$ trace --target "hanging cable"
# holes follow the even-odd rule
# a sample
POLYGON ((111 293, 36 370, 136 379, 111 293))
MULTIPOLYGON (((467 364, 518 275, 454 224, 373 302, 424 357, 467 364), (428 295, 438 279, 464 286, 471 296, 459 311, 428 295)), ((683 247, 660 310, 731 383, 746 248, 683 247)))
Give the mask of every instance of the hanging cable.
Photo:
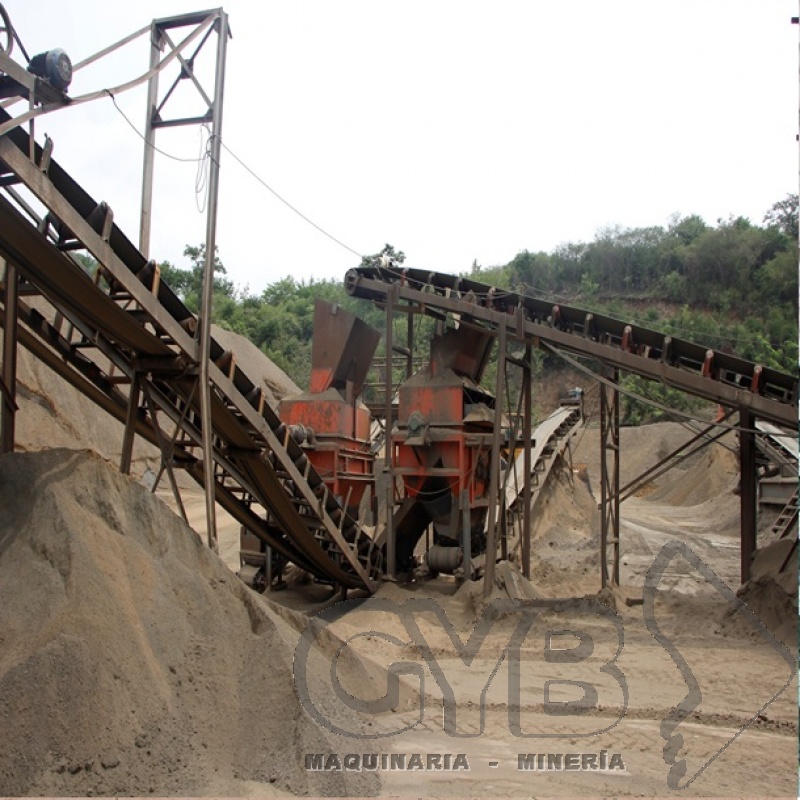
POLYGON ((199 213, 204 213, 207 201, 207 194, 210 163, 212 159, 211 152, 211 132, 205 124, 200 127, 200 151, 195 182, 195 199, 197 207, 199 213))
MULTIPOLYGON (((150 147, 156 152, 174 161, 198 164, 195 189, 198 196, 206 190, 208 171, 208 165, 211 158, 211 135, 201 147, 201 154, 195 158, 179 157, 166 152, 156 147, 154 143, 148 141, 122 110, 117 103, 113 93, 109 90, 105 90, 112 101, 116 109, 136 134, 150 147)), ((318 231, 351 253, 362 259, 363 255, 340 240, 321 227, 289 202, 267 183, 233 151, 224 141, 220 140, 220 144, 242 168, 286 206, 318 231)), ((202 127, 208 130, 206 125, 202 127)))
POLYGON ((156 152, 174 161, 186 163, 191 163, 202 162, 206 157, 205 155, 195 158, 179 157, 166 152, 158 148, 143 135, 119 106, 114 95, 111 90, 104 90, 112 102, 115 108, 127 123, 132 130, 144 141, 147 146, 151 148, 156 152))
POLYGON ((290 203, 268 184, 235 153, 231 148, 226 145, 224 141, 220 141, 221 146, 256 180, 290 209, 318 231, 360 259, 363 258, 363 255, 329 233, 290 203))

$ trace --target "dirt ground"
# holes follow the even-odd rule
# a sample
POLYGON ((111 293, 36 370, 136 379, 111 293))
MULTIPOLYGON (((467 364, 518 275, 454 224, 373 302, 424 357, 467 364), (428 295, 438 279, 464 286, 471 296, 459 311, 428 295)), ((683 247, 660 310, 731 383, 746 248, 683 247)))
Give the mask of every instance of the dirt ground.
MULTIPOLYGON (((546 495, 535 522, 531 572, 532 596, 547 598, 600 598, 611 605, 622 622, 624 646, 617 662, 630 691, 623 719, 620 687, 599 671, 595 656, 586 667, 554 665, 544 660, 543 621, 529 633, 519 655, 528 691, 522 693, 523 733, 538 732, 543 738, 516 737, 508 728, 508 669, 502 666, 486 694, 485 726, 480 736, 481 692, 509 638, 508 624, 491 633, 472 664, 464 664, 446 630, 425 611, 424 635, 455 691, 457 730, 475 738, 453 737, 444 730, 442 690, 405 628, 392 613, 371 612, 372 601, 332 622, 327 629, 336 644, 321 649, 329 656, 355 635, 348 647, 359 664, 352 694, 366 698, 362 670, 370 675, 375 698, 385 692, 387 667, 398 660, 418 664, 425 676, 426 713, 417 724, 419 691, 413 681, 406 681, 404 724, 416 724, 412 730, 373 741, 353 752, 420 753, 467 753, 470 773, 425 772, 423 777, 407 771, 382 771, 382 791, 387 794, 513 796, 530 794, 661 795, 670 793, 661 723, 689 692, 678 665, 647 628, 642 604, 626 605, 642 600, 645 577, 660 549, 669 542, 683 542, 733 592, 739 588, 739 499, 733 492, 737 482, 737 456, 723 445, 712 446, 648 486, 621 506, 621 590, 600 594, 598 489, 599 485, 599 435, 589 427, 573 452, 573 464, 587 464, 586 481, 562 468, 546 495), (591 730, 614 726, 600 735, 571 736, 576 718, 545 714, 542 701, 545 680, 585 680, 603 687, 591 730), (519 753, 600 753, 621 753, 626 770, 609 773, 525 772, 517 770, 519 753), (386 633, 407 643, 402 648, 385 640, 386 633)), ((769 630, 757 626, 680 554, 668 564, 655 592, 655 622, 684 658, 701 689, 702 699, 679 728, 684 741, 677 760, 686 760, 686 773, 676 782, 692 795, 795 795, 797 777, 796 586, 791 583, 796 571, 785 572, 778 584, 772 580, 779 568, 767 553, 764 585, 752 586, 743 595, 769 630)), ((376 597, 400 604, 410 599, 433 598, 466 642, 482 612, 482 582, 460 589, 444 578, 425 585, 384 585, 376 597)), ((622 431, 622 484, 687 440, 693 432, 673 422, 622 431)), ((270 594, 269 598, 299 630, 324 604, 325 590, 310 594, 305 588, 270 594)), ((605 658, 615 637, 608 623, 587 612, 566 611, 546 617, 557 628, 574 626, 603 644, 605 658)), ((396 711, 363 718, 385 732, 399 728, 396 711)), ((324 699, 332 690, 321 665, 318 687, 324 699)), ((235 542, 220 542, 237 567, 235 542)), ((197 526, 202 526, 202 506, 198 504, 197 526)))
MULTIPOLYGON (((652 483, 621 505, 621 590, 599 592, 599 435, 589 427, 572 453, 573 473, 566 467, 555 475, 534 521, 530 584, 505 566, 489 599, 537 598, 523 610, 487 610, 482 581, 459 586, 446 578, 419 584, 384 584, 375 597, 328 608, 326 619, 307 631, 311 615, 332 603, 330 588, 310 585, 258 597, 238 582, 238 526, 219 509, 220 558, 203 546, 204 508, 200 491, 181 481, 192 531, 168 507, 169 493, 149 494, 139 480, 158 460, 148 447, 138 448, 131 478, 116 473, 121 428, 57 382, 42 366, 27 362, 21 367, 20 453, 0 460, 0 795, 328 795, 479 796, 608 795, 797 796, 796 569, 781 572, 785 542, 759 552, 751 584, 740 589, 735 454, 717 444, 652 483), (307 754, 467 755, 469 770, 317 771, 304 768, 307 754), (519 770, 519 757, 528 755, 620 757, 612 770, 519 770), (353 709, 346 702, 377 700, 386 693, 388 669, 396 676, 396 701, 383 710, 353 709), (661 563, 644 605, 646 577, 665 544, 689 546, 661 563), (576 701, 596 691, 589 711, 569 714, 547 702, 576 701), (465 659, 461 648, 482 618, 485 637, 465 659), (579 642, 581 659, 570 662, 558 653, 579 642), (677 770, 665 761, 666 739, 672 732, 674 754, 677 770), (397 615, 399 603, 417 603, 410 618, 397 615), (688 710, 676 729, 669 722, 678 705, 688 710), (759 619, 737 604, 737 589, 759 619), (297 645, 314 640, 305 659, 297 645)), ((692 435, 684 426, 668 423, 622 431, 621 458, 623 484, 692 435)), ((257 351, 248 370, 274 370, 260 365, 257 351)))

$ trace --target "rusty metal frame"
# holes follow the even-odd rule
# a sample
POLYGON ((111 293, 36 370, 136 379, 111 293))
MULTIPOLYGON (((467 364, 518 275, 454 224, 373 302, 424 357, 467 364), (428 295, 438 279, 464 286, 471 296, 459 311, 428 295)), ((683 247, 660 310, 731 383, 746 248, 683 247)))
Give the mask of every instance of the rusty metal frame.
POLYGON ((15 444, 15 419, 17 410, 16 395, 16 384, 17 362, 19 274, 12 261, 6 260, 3 290, 3 306, 6 310, 3 321, 3 358, 0 379, 2 417, 0 421, 0 454, 13 452, 15 444))
POLYGON ((484 284, 455 276, 424 271, 380 268, 358 268, 349 271, 345 278, 346 289, 352 296, 383 303, 389 286, 398 285, 399 298, 418 305, 431 315, 450 313, 497 333, 501 317, 506 319, 509 334, 525 341, 552 345, 565 351, 591 357, 611 367, 669 385, 680 390, 725 406, 749 408, 759 417, 793 429, 798 425, 798 378, 728 354, 710 352, 700 345, 582 310, 555 305, 530 297, 496 290, 484 284))
POLYGON ((383 470, 386 482, 385 512, 386 516, 385 530, 386 552, 386 575, 391 580, 396 580, 396 536, 393 521, 395 494, 395 475, 392 455, 393 451, 392 432, 393 372, 393 342, 394 308, 396 300, 396 293, 390 291, 387 295, 386 314, 386 338, 385 342, 386 354, 385 379, 385 407, 384 466, 383 470))
POLYGON ((497 369, 494 416, 491 453, 488 522, 486 541, 484 576, 484 597, 489 597, 494 588, 495 565, 497 556, 497 529, 498 519, 504 505, 500 500, 500 449, 502 429, 502 412, 505 389, 507 327, 503 319, 499 329, 497 356, 496 361, 497 369))
POLYGON ((213 495, 235 518, 301 567, 342 585, 375 588, 376 554, 367 552, 371 540, 324 489, 322 479, 302 458, 302 450, 285 435, 278 416, 263 401, 263 396, 213 339, 208 370, 212 391, 213 459, 220 469, 206 470, 194 454, 203 438, 197 402, 181 422, 191 387, 197 385, 198 347, 193 335, 198 322, 125 237, 105 211, 52 160, 44 173, 37 165, 43 150, 36 144, 34 162, 27 157, 29 142, 24 130, 16 127, 0 139, 0 158, 45 206, 60 231, 70 231, 66 248, 85 247, 99 260, 101 280, 93 282, 67 254, 59 251, 60 236, 53 225, 32 222, 0 196, 0 254, 17 264, 21 274, 54 306, 56 315, 69 321, 68 339, 33 310, 28 316, 31 326, 19 340, 120 421, 135 420, 135 432, 158 446, 158 437, 151 420, 136 412, 117 384, 132 381, 134 372, 141 371, 151 398, 182 430, 185 436, 176 453, 179 465, 204 486, 211 471, 213 495), (256 504, 269 508, 281 527, 273 528, 250 509, 256 504))
MULTIPOLYGON (((361 267, 347 272, 344 286, 350 295, 382 304, 391 289, 399 298, 439 318, 449 312, 463 324, 473 324, 498 335, 502 321, 517 340, 593 358, 615 372, 626 371, 728 407, 739 409, 742 440, 742 511, 741 552, 743 581, 748 574, 755 545, 756 494, 755 487, 755 449, 752 424, 757 417, 796 430, 798 423, 798 378, 728 354, 711 351, 697 344, 582 310, 553 304, 535 298, 504 291, 458 276, 399 268, 361 267)), ((611 470, 604 466, 603 535, 601 551, 603 585, 619 582, 619 498, 618 459, 618 424, 619 404, 618 391, 609 392, 601 387, 605 399, 603 459, 612 456, 611 470), (611 575, 607 571, 607 545, 613 545, 611 575)))
POLYGON ((509 530, 515 531, 514 521, 518 522, 518 538, 513 549, 519 550, 522 570, 525 577, 529 577, 530 521, 531 507, 525 509, 525 505, 529 505, 531 499, 532 437, 531 349, 527 346, 523 360, 506 353, 505 398, 506 408, 514 421, 511 430, 509 459, 502 486, 498 497, 502 498, 500 522, 502 527, 501 548, 501 558, 506 561, 509 557, 509 530), (508 377, 508 364, 520 368, 522 377, 522 382, 518 393, 515 412, 511 412, 513 404, 510 390, 511 382, 508 377), (522 518, 517 514, 512 515, 508 500, 508 488, 513 476, 513 491, 516 498, 522 498, 523 506, 522 518), (523 474, 521 488, 514 453, 521 440, 523 444, 523 474), (524 564, 526 548, 528 552, 528 565, 524 564), (521 430, 516 429, 521 418, 521 430))
MULTIPOLYGON (((619 559, 620 545, 619 506, 620 502, 619 479, 620 470, 619 399, 619 391, 602 382, 600 388, 601 519, 600 541, 601 569, 601 584, 604 589, 609 583, 618 587, 620 582, 619 559), (611 553, 611 569, 609 573, 609 545, 611 553)), ((618 383, 619 377, 617 369, 611 369, 607 376, 611 382, 618 383)))
POLYGON ((749 580, 752 562, 757 544, 757 474, 755 416, 750 409, 741 406, 739 410, 740 480, 740 544, 741 564, 740 575, 742 585, 749 580))
POLYGON ((533 353, 531 345, 526 344, 523 368, 523 423, 522 436, 524 443, 524 471, 523 496, 523 523, 521 541, 521 550, 522 570, 524 577, 530 579, 531 535, 531 484, 532 460, 532 391, 533 353))

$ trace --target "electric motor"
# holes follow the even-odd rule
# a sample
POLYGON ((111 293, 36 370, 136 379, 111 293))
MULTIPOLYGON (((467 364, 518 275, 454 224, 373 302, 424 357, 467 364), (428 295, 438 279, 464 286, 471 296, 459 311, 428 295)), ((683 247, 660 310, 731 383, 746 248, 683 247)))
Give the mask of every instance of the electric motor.
POLYGON ((51 85, 65 93, 72 79, 72 64, 70 58, 63 49, 57 48, 32 57, 27 68, 29 72, 41 78, 48 80, 51 85))

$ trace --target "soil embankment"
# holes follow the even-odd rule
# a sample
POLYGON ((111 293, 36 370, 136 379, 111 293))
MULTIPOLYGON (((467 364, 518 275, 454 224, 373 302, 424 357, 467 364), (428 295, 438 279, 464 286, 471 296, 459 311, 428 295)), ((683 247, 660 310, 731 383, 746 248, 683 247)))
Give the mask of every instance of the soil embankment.
POLYGON ((198 536, 153 495, 88 452, 57 450, 0 457, 0 692, 0 794, 100 795, 241 794, 246 781, 258 781, 260 793, 278 790, 301 794, 356 794, 376 792, 378 780, 353 774, 317 776, 304 770, 304 753, 330 749, 321 731, 304 714, 294 691, 291 670, 292 647, 280 630, 285 625, 204 546, 198 536))

